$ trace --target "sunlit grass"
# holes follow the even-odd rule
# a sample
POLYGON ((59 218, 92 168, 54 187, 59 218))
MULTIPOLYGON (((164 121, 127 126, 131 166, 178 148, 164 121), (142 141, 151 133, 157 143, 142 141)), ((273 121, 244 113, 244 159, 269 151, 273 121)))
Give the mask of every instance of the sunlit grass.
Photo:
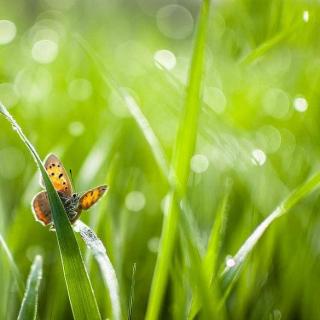
MULTIPOLYGON (((213 1, 210 9, 207 37, 199 44, 196 39, 202 2, 131 1, 102 1, 62 1, 6 2, 1 6, 0 29, 0 100, 14 116, 41 156, 54 151, 62 160, 66 168, 72 170, 75 189, 80 192, 100 183, 109 185, 108 195, 95 207, 81 216, 81 220, 95 232, 105 247, 113 271, 101 277, 101 265, 77 233, 76 237, 101 318, 162 319, 319 319, 318 284, 320 280, 319 263, 319 202, 318 183, 319 161, 319 65, 318 57, 319 3, 307 1, 213 1), (192 71, 195 52, 204 56, 202 76, 192 71), (184 191, 170 200, 176 213, 168 215, 168 194, 176 189, 178 180, 184 191), (117 278, 118 299, 110 299, 109 286, 114 272, 117 278), (164 227, 171 218, 176 218, 174 227, 164 227), (195 111, 185 121, 186 109, 195 111)), ((31 198, 39 189, 39 174, 28 152, 8 123, 0 116, 0 232, 1 236, 0 275, 0 318, 16 319, 21 309, 31 265, 38 254, 43 258, 43 272, 38 294, 37 312, 39 319, 71 319, 73 315, 55 234, 34 221, 30 207, 31 198)))

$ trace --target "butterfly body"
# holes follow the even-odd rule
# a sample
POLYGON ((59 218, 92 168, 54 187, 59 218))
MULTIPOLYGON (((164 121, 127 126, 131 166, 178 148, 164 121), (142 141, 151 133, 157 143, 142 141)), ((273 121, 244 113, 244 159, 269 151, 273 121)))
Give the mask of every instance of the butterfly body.
MULTIPOLYGON (((107 186, 103 185, 90 190, 81 195, 73 192, 72 184, 60 160, 55 155, 51 154, 46 159, 44 165, 51 181, 61 200, 65 210, 71 223, 74 223, 79 217, 82 211, 83 210, 87 210, 99 200, 107 190, 107 186)), ((36 220, 45 225, 53 224, 51 210, 47 193, 46 191, 41 191, 32 199, 32 207, 36 220)))
POLYGON ((79 205, 80 199, 81 198, 79 194, 75 193, 73 193, 71 197, 65 197, 63 194, 59 193, 58 193, 61 200, 63 204, 65 210, 68 216, 70 221, 72 222, 76 220, 78 216, 81 212, 79 205))

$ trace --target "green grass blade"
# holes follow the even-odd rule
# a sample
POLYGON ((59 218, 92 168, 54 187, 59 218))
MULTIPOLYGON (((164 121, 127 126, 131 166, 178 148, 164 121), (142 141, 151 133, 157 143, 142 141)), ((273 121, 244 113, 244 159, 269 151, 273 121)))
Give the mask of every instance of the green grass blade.
POLYGON ((253 62, 275 47, 277 45, 294 33, 300 26, 301 24, 301 20, 297 23, 293 24, 281 31, 271 38, 263 43, 259 46, 246 55, 240 62, 240 64, 249 64, 253 62))
POLYGON ((200 105, 200 96, 201 84, 204 61, 205 44, 209 13, 210 1, 206 0, 202 4, 200 14, 197 37, 195 43, 186 96, 185 106, 176 141, 173 158, 173 174, 177 189, 171 192, 169 199, 169 203, 163 223, 160 246, 154 273, 152 283, 147 310, 146 319, 150 320, 157 319, 162 301, 164 292, 167 282, 169 268, 177 231, 177 227, 179 216, 179 210, 176 205, 176 201, 179 199, 177 192, 182 196, 186 188, 187 181, 189 174, 189 163, 194 150, 197 133, 197 128, 200 105))
POLYGON ((99 267, 105 284, 109 291, 112 308, 113 320, 121 320, 121 308, 119 290, 119 286, 115 271, 107 254, 104 246, 102 242, 96 235, 91 228, 90 228, 79 220, 74 224, 75 231, 79 232, 82 238, 85 242, 87 246, 91 249, 93 255, 97 262, 99 267))
POLYGON ((169 169, 168 165, 167 160, 164 155, 165 154, 160 143, 158 139, 155 135, 147 119, 144 115, 139 106, 133 97, 125 92, 124 99, 129 111, 137 123, 139 127, 150 147, 153 155, 164 177, 168 177, 169 173, 169 169))
MULTIPOLYGON (((211 231, 206 252, 205 256, 202 263, 206 277, 206 282, 211 284, 214 281, 218 271, 218 259, 225 231, 227 218, 227 214, 231 187, 231 182, 227 180, 227 183, 223 197, 220 205, 218 209, 215 217, 215 221, 211 231)), ((196 315, 200 309, 202 304, 200 297, 199 292, 196 292, 192 301, 191 307, 189 315, 189 319, 193 319, 196 315)))
POLYGON ((238 278, 243 267, 250 253, 254 248, 260 239, 266 231, 276 219, 287 213, 296 203, 304 198, 317 188, 320 186, 320 172, 313 176, 313 177, 291 193, 273 212, 264 219, 247 239, 238 251, 231 261, 231 265, 225 267, 225 268, 221 275, 222 282, 224 289, 225 294, 223 300, 225 300, 231 290, 233 285, 238 278))
POLYGON ((128 315, 127 319, 130 320, 132 319, 132 315, 134 299, 135 279, 136 267, 136 263, 133 264, 132 273, 131 282, 130 293, 129 302, 128 311, 128 315))
POLYGON ((67 289, 74 319, 100 319, 100 315, 89 277, 85 268, 78 244, 74 235, 72 228, 61 201, 50 180, 39 156, 33 146, 24 134, 19 126, 4 106, 0 103, 0 111, 7 119, 11 124, 13 128, 18 134, 32 155, 40 170, 48 195, 57 237, 67 289))
POLYGON ((12 254, 4 239, 0 233, 0 245, 3 249, 7 257, 7 259, 10 265, 10 267, 14 275, 18 290, 19 294, 21 297, 23 296, 24 288, 25 287, 23 282, 21 274, 15 262, 12 254))
POLYGON ((31 270, 28 277, 26 289, 25 293, 18 316, 18 320, 27 320, 36 319, 37 314, 38 298, 38 294, 39 290, 40 282, 42 278, 42 256, 36 256, 32 265, 31 270))

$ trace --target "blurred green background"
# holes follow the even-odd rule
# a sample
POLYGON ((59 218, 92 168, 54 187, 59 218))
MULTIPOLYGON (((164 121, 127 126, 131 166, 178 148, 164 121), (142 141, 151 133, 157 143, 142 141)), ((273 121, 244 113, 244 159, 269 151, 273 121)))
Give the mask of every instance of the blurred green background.
MULTIPOLYGON (((87 213, 83 213, 82 219, 93 227, 105 244, 120 281, 122 306, 125 314, 128 307, 131 283, 132 265, 136 263, 136 271, 133 319, 142 319, 145 314, 161 229, 164 205, 168 187, 155 161, 143 134, 129 111, 130 103, 138 104, 170 160, 185 96, 185 88, 200 5, 197 0, 110 0, 59 0, 5 1, 0 1, 0 98, 20 124, 43 158, 50 152, 56 152, 67 169, 72 169, 75 189, 80 192, 105 182, 111 187, 107 196, 87 213), (123 102, 114 87, 130 92, 130 98, 123 102), (92 57, 92 51, 100 57, 106 69, 92 57), (111 74, 113 85, 107 85, 111 74)), ((188 196, 194 215, 194 227, 197 231, 200 255, 204 252, 227 177, 232 180, 226 233, 222 243, 220 262, 223 267, 226 256, 233 255, 258 224, 293 190, 319 169, 320 144, 319 113, 319 32, 320 2, 303 0, 289 1, 215 0, 211 7, 207 44, 202 107, 199 124, 196 152, 191 161, 188 196)), ((226 303, 228 319, 320 319, 320 243, 319 194, 315 193, 274 224, 255 249, 226 303)), ((26 278, 34 256, 41 253, 44 258, 44 271, 39 300, 39 319, 68 319, 72 317, 65 286, 55 235, 34 220, 30 207, 32 196, 40 190, 35 163, 4 118, 0 118, 0 233, 5 239, 22 274, 26 278)), ((161 314, 162 319, 184 319, 187 312, 191 295, 191 276, 179 255, 175 252, 161 314)), ((6 256, 0 251, 0 319, 15 319, 21 303, 6 256)), ((110 316, 110 308, 97 266, 92 262, 90 275, 103 317, 110 316)))

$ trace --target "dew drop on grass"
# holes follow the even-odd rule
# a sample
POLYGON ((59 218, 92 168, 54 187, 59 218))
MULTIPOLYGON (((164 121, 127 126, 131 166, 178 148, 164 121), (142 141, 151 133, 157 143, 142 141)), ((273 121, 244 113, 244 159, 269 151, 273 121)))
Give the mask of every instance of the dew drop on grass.
POLYGON ((252 156, 252 163, 255 165, 259 166, 263 166, 266 161, 266 154, 260 149, 254 149, 251 154, 252 156))
POLYGON ((173 52, 163 49, 164 50, 159 50, 155 52, 154 57, 155 64, 158 68, 160 64, 160 68, 163 67, 167 69, 168 70, 172 70, 176 65, 176 58, 173 52))
POLYGON ((235 266, 236 265, 236 261, 234 260, 232 256, 228 255, 226 258, 226 262, 225 262, 227 267, 231 268, 235 266))
POLYGON ((308 108, 308 104, 307 100, 303 97, 298 97, 294 99, 293 105, 295 110, 302 113, 303 112, 305 112, 308 108))

